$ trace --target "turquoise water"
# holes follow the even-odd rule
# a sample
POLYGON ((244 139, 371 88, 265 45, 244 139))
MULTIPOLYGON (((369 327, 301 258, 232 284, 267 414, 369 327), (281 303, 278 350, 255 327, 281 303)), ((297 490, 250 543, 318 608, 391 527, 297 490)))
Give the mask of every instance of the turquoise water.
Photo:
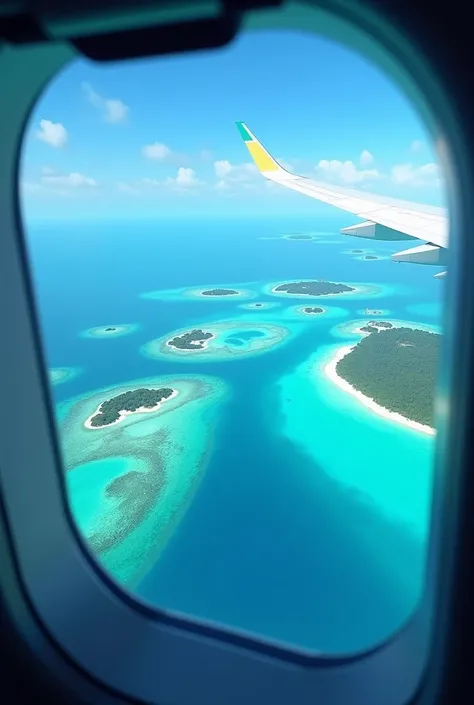
MULTIPOLYGON (((215 397, 215 414, 204 400, 167 412, 167 468, 173 493, 152 506, 134 535, 116 549, 114 566, 125 576, 139 549, 138 538, 146 536, 147 552, 141 559, 140 579, 128 584, 142 599, 160 606, 322 652, 337 653, 369 648, 391 634, 411 615, 421 597, 427 541, 434 438, 382 419, 334 386, 324 374, 324 363, 339 346, 356 342, 355 323, 366 322, 365 308, 381 310, 391 319, 432 327, 440 325, 442 282, 433 279, 431 267, 395 266, 388 258, 398 243, 381 243, 374 252, 383 259, 368 262, 343 253, 348 240, 336 233, 348 220, 314 220, 175 221, 34 225, 28 233, 50 368, 82 368, 82 374, 52 388, 57 404, 76 397, 87 399, 98 390, 145 378, 209 375, 228 390, 215 397), (144 345, 190 327, 236 320, 236 325, 227 331, 234 353, 181 360, 172 355, 148 356, 141 353, 144 345), (315 299, 276 295, 270 290, 280 282, 303 279, 323 279, 357 285, 356 294, 315 299), (83 338, 82 331, 114 325, 114 321, 133 321, 133 335, 83 338), (259 330, 288 330, 283 341, 252 354, 250 347, 265 338, 241 336, 259 330), (239 297, 202 297, 196 292, 213 287, 236 288, 239 297), (282 236, 291 232, 323 233, 310 242, 294 241, 282 236), (183 497, 172 524, 159 514, 183 497), (311 316, 300 312, 314 301, 325 313, 311 316), (158 526, 160 550, 152 551, 158 526), (106 266, 114 252, 114 269, 106 266), (270 304, 259 309, 252 302, 270 304)), ((75 467, 69 487, 73 507, 84 530, 99 519, 104 483, 127 471, 146 446, 147 453, 161 449, 155 417, 143 413, 141 420, 127 421, 114 434, 114 459, 82 459, 75 467)), ((67 424, 74 403, 58 406, 58 419, 67 424)), ((81 438, 81 452, 91 443, 93 431, 81 438)), ((63 431, 65 458, 73 438, 63 431)))
POLYGON ((251 331, 241 331, 236 335, 227 337, 223 340, 227 344, 242 346, 247 342, 255 338, 266 336, 264 332, 257 330, 253 330, 251 331))

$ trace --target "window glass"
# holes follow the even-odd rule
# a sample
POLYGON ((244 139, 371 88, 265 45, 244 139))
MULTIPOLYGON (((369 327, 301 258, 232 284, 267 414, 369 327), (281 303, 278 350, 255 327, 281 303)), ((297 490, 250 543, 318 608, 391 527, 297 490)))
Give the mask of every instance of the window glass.
POLYGON ((129 591, 148 603, 280 642, 327 654, 359 651, 385 640, 411 616, 423 595, 435 446, 435 396, 444 282, 446 249, 437 246, 447 229, 444 191, 435 145, 408 101, 380 70, 343 46, 302 33, 269 31, 244 34, 228 48, 208 53, 103 66, 78 60, 61 72, 37 102, 26 133, 21 158, 21 202, 59 435, 67 495, 75 521, 100 565, 129 591), (393 198, 411 202, 394 207, 393 198))

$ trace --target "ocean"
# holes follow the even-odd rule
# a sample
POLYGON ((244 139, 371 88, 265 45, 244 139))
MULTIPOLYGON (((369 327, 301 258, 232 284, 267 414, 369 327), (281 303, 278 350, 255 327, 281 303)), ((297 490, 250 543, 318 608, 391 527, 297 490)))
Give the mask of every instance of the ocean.
POLYGON ((195 220, 35 222, 28 225, 27 235, 48 368, 67 370, 52 387, 65 460, 69 500, 81 529, 92 534, 121 576, 135 574, 129 586, 139 598, 162 609, 183 613, 272 640, 327 654, 351 653, 377 645, 408 621, 423 595, 425 560, 429 526, 434 438, 382 418, 333 385, 320 370, 337 347, 358 341, 350 322, 363 320, 366 308, 383 311, 383 316, 440 330, 442 286, 429 267, 394 264, 389 257, 405 243, 377 243, 339 235, 347 219, 297 218, 200 219, 195 220), (105 397, 104 388, 125 390, 138 379, 151 384, 155 378, 180 384, 182 406, 154 420, 151 415, 116 431, 86 431, 81 424, 105 397), (147 354, 149 341, 191 327, 224 322, 244 333, 260 323, 276 336, 266 348, 254 342, 235 355, 186 358, 147 354), (277 282, 316 279, 358 284, 361 293, 310 300, 270 293, 277 282), (189 288, 228 287, 244 291, 241 297, 199 298, 189 288), (84 335, 92 328, 122 326, 121 335, 84 335), (107 492, 107 485, 131 470, 126 487, 107 492), (326 314, 310 316, 299 313, 302 305, 323 306, 326 314), (108 528, 109 549, 96 531, 102 520, 108 528), (314 240, 287 239, 294 233, 313 234, 314 240), (127 537, 114 535, 119 522, 127 537), (163 467, 170 480, 163 486, 163 467), (264 303, 258 310, 248 304, 264 303), (367 253, 380 259, 365 260, 367 253))

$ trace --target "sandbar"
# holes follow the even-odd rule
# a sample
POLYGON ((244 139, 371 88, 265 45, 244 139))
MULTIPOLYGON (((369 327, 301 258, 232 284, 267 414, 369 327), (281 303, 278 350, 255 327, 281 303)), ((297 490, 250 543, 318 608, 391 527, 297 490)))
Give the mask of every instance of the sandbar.
POLYGON ((351 345, 339 348, 331 360, 325 365, 324 370, 325 375, 336 385, 343 391, 352 395, 367 408, 385 419, 398 423, 420 432, 430 435, 436 435, 435 429, 415 421, 409 419, 380 405, 371 398, 365 395, 354 387, 347 381, 338 375, 336 369, 338 362, 351 352, 355 346, 351 345))
POLYGON ((50 383, 53 385, 63 384, 64 383, 70 381, 79 375, 83 370, 79 367, 64 367, 60 368, 49 368, 49 375, 50 383))

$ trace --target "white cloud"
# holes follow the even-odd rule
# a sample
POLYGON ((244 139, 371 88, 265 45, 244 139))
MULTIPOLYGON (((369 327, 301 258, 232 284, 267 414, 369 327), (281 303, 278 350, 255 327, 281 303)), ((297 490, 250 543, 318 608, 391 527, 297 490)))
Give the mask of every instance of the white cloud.
POLYGON ((59 148, 64 146, 68 139, 68 134, 66 129, 62 123, 54 123, 48 120, 42 119, 39 124, 40 128, 36 131, 35 136, 46 143, 53 147, 59 148))
POLYGON ((111 123, 119 123, 125 121, 126 118, 129 112, 129 106, 119 99, 111 99, 105 98, 92 89, 89 83, 83 83, 82 88, 85 95, 89 102, 100 111, 105 121, 111 123))
POLYGON ((118 190, 124 193, 131 193, 145 195, 160 191, 164 193, 170 189, 177 192, 185 192, 189 193, 195 191, 197 187, 205 186, 205 182, 198 179, 196 173, 192 168, 186 167, 180 167, 175 177, 167 177, 163 180, 160 180, 146 177, 133 182, 118 182, 115 186, 118 190))
POLYGON ((36 180, 23 180, 21 186, 25 193, 36 194, 40 196, 78 196, 96 193, 98 185, 96 180, 84 174, 77 172, 64 173, 56 172, 50 167, 42 167, 41 172, 41 176, 36 180))
POLYGON ((172 154, 172 150, 166 145, 161 143, 156 142, 152 144, 146 145, 142 148, 142 152, 144 156, 150 159, 162 161, 166 160, 172 154))
POLYGON ((197 177, 195 172, 192 168, 186 167, 179 167, 176 178, 167 177, 164 182, 165 186, 175 187, 181 190, 188 190, 204 184, 197 177))
POLYGON ((360 165, 364 167, 369 165, 373 163, 374 159, 373 155, 367 150, 363 150, 361 154, 359 159, 360 165))
POLYGON ((218 178, 223 179, 232 169, 231 163, 227 160, 219 160, 214 162, 214 169, 215 173, 218 178))
POLYGON ((96 180, 81 173, 77 172, 73 172, 66 174, 43 175, 40 180, 43 185, 48 185, 72 188, 87 187, 93 187, 97 186, 96 180))
POLYGON ((437 186, 441 185, 441 171, 439 166, 434 163, 428 163, 419 167, 415 167, 411 164, 402 164, 394 165, 391 170, 391 176, 393 181, 397 184, 419 187, 428 186, 437 186))
POLYGON ((195 171, 191 168, 180 167, 178 170, 178 174, 175 181, 178 185, 185 186, 193 186, 199 184, 195 171))
POLYGON ((347 184, 356 184, 364 182, 373 181, 380 179, 381 175, 377 169, 360 169, 351 161, 342 162, 338 160, 321 160, 315 168, 319 174, 331 180, 347 184))
POLYGON ((224 180, 230 188, 238 184, 249 186, 250 182, 254 182, 257 178, 262 179, 254 163, 249 162, 237 165, 232 164, 227 160, 218 160, 214 162, 214 172, 219 181, 224 180))
POLYGON ((423 151, 424 147, 424 143, 422 141, 416 140, 412 142, 410 147, 411 151, 415 152, 419 152, 423 151))

